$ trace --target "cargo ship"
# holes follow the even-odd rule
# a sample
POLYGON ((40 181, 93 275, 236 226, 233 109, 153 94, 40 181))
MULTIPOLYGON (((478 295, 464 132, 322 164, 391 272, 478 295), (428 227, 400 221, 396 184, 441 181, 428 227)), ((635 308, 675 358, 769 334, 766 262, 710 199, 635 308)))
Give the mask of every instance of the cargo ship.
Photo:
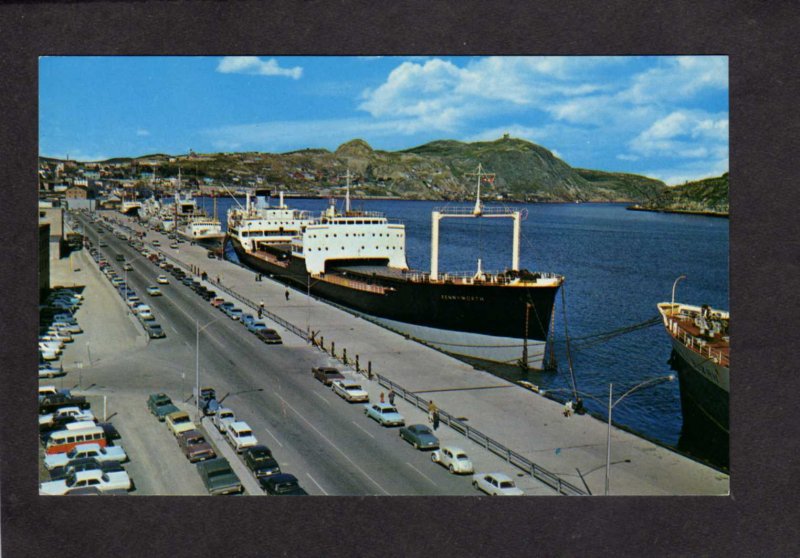
POLYGON ((678 373, 680 384, 681 404, 685 427, 696 425, 709 426, 726 439, 729 434, 729 374, 730 356, 729 313, 706 305, 698 306, 676 303, 671 301, 657 304, 665 328, 672 342, 671 365, 678 373))
POLYGON ((344 208, 339 212, 334 201, 319 216, 286 207, 281 194, 278 206, 269 206, 268 191, 257 191, 253 202, 248 194, 245 205, 228 211, 228 239, 241 263, 272 278, 337 305, 415 340, 460 358, 535 369, 542 368, 556 295, 565 278, 554 273, 532 272, 519 268, 519 236, 524 212, 500 207, 484 207, 480 197, 480 183, 488 175, 478 166, 478 192, 475 207, 437 208, 432 215, 431 271, 427 272, 411 270, 407 264, 405 248, 406 232, 403 223, 388 220, 382 213, 351 210, 349 194, 349 174, 344 208), (480 259, 474 274, 440 273, 438 269, 438 221, 447 218, 501 218, 512 218, 514 225, 511 268, 493 274, 482 269, 480 259))

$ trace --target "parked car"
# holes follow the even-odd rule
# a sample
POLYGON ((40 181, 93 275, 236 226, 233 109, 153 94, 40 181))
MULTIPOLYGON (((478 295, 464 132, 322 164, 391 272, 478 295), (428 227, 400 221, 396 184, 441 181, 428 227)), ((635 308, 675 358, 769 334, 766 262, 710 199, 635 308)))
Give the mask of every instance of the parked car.
POLYGON ((125 471, 120 463, 115 461, 101 462, 92 457, 87 458, 81 458, 71 462, 65 466, 56 468, 50 472, 50 481, 64 479, 72 472, 79 472, 89 470, 100 470, 103 472, 112 472, 125 471))
POLYGON ((227 424, 226 432, 226 436, 229 442, 236 452, 240 453, 249 447, 256 446, 258 442, 251 429, 247 423, 243 421, 238 421, 227 424))
POLYGON ((211 495, 219 495, 235 493, 242 493, 243 487, 239 479, 233 471, 228 461, 223 456, 198 463, 197 469, 207 489, 211 495))
POLYGON ((365 405, 365 414, 378 422, 383 426, 403 426, 405 423, 404 418, 397 410, 394 406, 388 403, 382 403, 378 402, 365 405))
POLYGON ((155 317, 151 310, 142 310, 137 313, 137 314, 140 320, 147 321, 154 321, 155 317))
POLYGON ((76 421, 95 421, 95 417, 91 410, 85 410, 75 406, 70 406, 57 409, 52 413, 45 414, 39 416, 39 428, 45 428, 53 424, 60 419, 66 417, 70 417, 76 421))
POLYGON ((244 326, 249 328, 250 325, 255 322, 255 317, 251 314, 243 314, 240 320, 241 322, 244 326))
POLYGON ((474 472, 473 464, 463 449, 453 446, 444 446, 431 454, 431 460, 447 468, 450 473, 459 474, 470 474, 474 472))
POLYGON ((242 315, 242 311, 240 308, 234 307, 227 312, 226 312, 231 319, 237 321, 239 321, 242 315))
POLYGON ((147 294, 151 296, 162 296, 162 292, 160 290, 157 286, 148 286, 146 290, 147 294))
POLYGON ((63 369, 55 367, 49 364, 40 364, 38 374, 38 379, 48 378, 52 378, 62 376, 66 374, 66 373, 63 369))
POLYGON ((312 375, 326 386, 330 386, 334 380, 344 380, 345 378, 337 368, 329 367, 314 367, 312 370, 312 375))
POLYGON ((220 433, 224 434, 226 431, 228 423, 229 424, 236 421, 234 412, 230 409, 226 408, 219 408, 213 419, 213 423, 220 433))
POLYGON ((282 344, 282 339, 278 333, 273 329, 264 328, 256 331, 256 336, 266 344, 282 344))
POLYGON ((194 463, 208 459, 213 459, 216 455, 212 447, 205 439, 202 433, 196 430, 189 430, 181 433, 178 437, 178 442, 184 454, 190 462, 194 463))
POLYGON ((309 494, 299 485, 298 479, 293 475, 284 473, 274 475, 260 478, 259 481, 264 491, 271 495, 279 495, 296 496, 309 494))
POLYGON ((151 339, 159 338, 163 338, 166 336, 164 331, 160 324, 153 322, 149 322, 144 325, 146 331, 151 339))
POLYGON ((489 495, 510 496, 520 496, 525 495, 523 491, 517 487, 512 479, 503 473, 496 472, 492 473, 479 473, 474 475, 472 483, 475 488, 484 492, 489 495))
POLYGON ((159 275, 156 280, 158 284, 169 284, 169 281, 167 276, 162 274, 163 275, 159 275))
POLYGON ((257 333, 259 331, 268 329, 264 321, 253 321, 252 323, 246 326, 249 331, 253 333, 257 333))
POLYGON ((39 413, 42 414, 51 413, 60 408, 70 406, 77 406, 83 409, 87 409, 91 406, 86 400, 84 396, 68 395, 59 393, 45 396, 40 399, 39 404, 39 413))
POLYGON ((184 411, 176 411, 165 416, 165 421, 170 431, 177 437, 183 432, 196 429, 196 425, 192 421, 190 415, 184 411))
MULTIPOLYGON (((224 313, 227 314, 230 310, 230 309, 234 308, 234 303, 226 301, 224 301, 220 303, 215 306, 224 313)), ((212 304, 213 306, 213 301, 212 304)))
MULTIPOLYGON (((208 386, 200 388, 199 401, 199 408, 203 411, 204 415, 215 415, 219 407, 216 397, 216 392, 214 388, 208 386)), ((198 397, 196 390, 193 390, 194 397, 198 397)))
POLYGON ((155 394, 152 394, 148 397, 147 406, 151 413, 157 417, 159 421, 163 422, 168 414, 179 411, 179 409, 174 405, 169 397, 163 393, 159 393, 155 394))
POLYGON ((123 270, 128 271, 133 271, 133 266, 129 263, 125 263, 123 266, 123 270))
POLYGON ((225 302, 224 298, 218 297, 213 297, 210 302, 212 306, 218 308, 225 302))
POLYGON ((412 444, 415 449, 435 449, 439 448, 439 440, 428 426, 420 424, 415 424, 400 429, 399 436, 403 439, 412 444))
POLYGON ((246 449, 243 453, 243 459, 246 465, 257 478, 265 477, 281 473, 280 468, 277 462, 268 447, 264 445, 256 445, 246 449))
POLYGON ((341 380, 333 380, 331 384, 333 392, 349 402, 369 402, 369 395, 357 381, 345 378, 341 380))
POLYGON ((99 491, 114 490, 130 490, 133 486, 129 476, 125 471, 111 472, 106 473, 100 470, 91 470, 71 473, 64 479, 55 481, 51 481, 40 484, 40 494, 45 495, 66 495, 70 489, 77 488, 95 486, 99 491))
POLYGON ((96 443, 79 444, 69 451, 64 453, 50 454, 45 455, 44 460, 45 468, 49 471, 53 470, 59 467, 63 467, 76 460, 91 457, 96 459, 101 462, 111 462, 124 463, 128 458, 122 446, 110 446, 102 447, 96 443))

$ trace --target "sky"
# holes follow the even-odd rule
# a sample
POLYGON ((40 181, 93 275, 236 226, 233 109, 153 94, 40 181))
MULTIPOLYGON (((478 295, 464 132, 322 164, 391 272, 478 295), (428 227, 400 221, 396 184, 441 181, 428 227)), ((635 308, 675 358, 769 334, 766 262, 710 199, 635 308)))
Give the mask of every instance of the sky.
POLYGON ((442 138, 467 142, 499 139, 504 133, 541 145, 573 167, 642 174, 673 184, 722 174, 728 170, 729 104, 728 57, 720 56, 516 57, 435 57, 357 56, 345 57, 42 57, 39 62, 39 155, 87 161, 161 153, 173 154, 250 151, 279 153, 307 148, 334 149, 358 137, 378 150, 403 150, 442 138))

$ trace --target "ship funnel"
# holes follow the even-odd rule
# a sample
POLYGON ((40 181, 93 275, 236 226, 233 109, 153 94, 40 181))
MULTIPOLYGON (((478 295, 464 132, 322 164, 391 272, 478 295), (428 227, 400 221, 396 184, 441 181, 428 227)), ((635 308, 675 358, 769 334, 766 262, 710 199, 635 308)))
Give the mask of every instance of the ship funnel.
POLYGON ((256 208, 260 209, 264 209, 269 207, 268 203, 268 199, 271 193, 269 189, 258 189, 255 191, 256 201, 256 208))

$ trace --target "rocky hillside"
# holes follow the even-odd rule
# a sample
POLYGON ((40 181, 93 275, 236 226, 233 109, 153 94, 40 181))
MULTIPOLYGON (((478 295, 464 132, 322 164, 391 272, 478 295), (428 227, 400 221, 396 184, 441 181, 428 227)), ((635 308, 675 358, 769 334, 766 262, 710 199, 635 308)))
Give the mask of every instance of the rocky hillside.
POLYGON ((721 215, 729 215, 729 175, 726 173, 719 177, 706 179, 668 188, 659 196, 648 203, 639 204, 639 208, 644 210, 699 213, 721 215))
MULTIPOLYGON (((185 179, 211 178, 217 181, 245 185, 259 181, 267 187, 312 195, 325 195, 344 183, 344 175, 348 168, 353 176, 354 194, 366 196, 392 196, 410 199, 468 199, 474 196, 477 182, 473 174, 480 163, 487 172, 496 173, 495 181, 484 186, 485 197, 525 201, 626 201, 644 203, 661 196, 667 187, 662 182, 641 176, 573 168, 545 148, 527 141, 506 136, 495 141, 467 143, 444 139, 402 151, 373 150, 364 140, 356 139, 343 144, 334 152, 322 149, 309 149, 279 154, 255 153, 193 154, 165 159, 157 155, 157 176, 176 176, 180 165, 185 179)), ((134 159, 145 165, 145 157, 134 159)))

